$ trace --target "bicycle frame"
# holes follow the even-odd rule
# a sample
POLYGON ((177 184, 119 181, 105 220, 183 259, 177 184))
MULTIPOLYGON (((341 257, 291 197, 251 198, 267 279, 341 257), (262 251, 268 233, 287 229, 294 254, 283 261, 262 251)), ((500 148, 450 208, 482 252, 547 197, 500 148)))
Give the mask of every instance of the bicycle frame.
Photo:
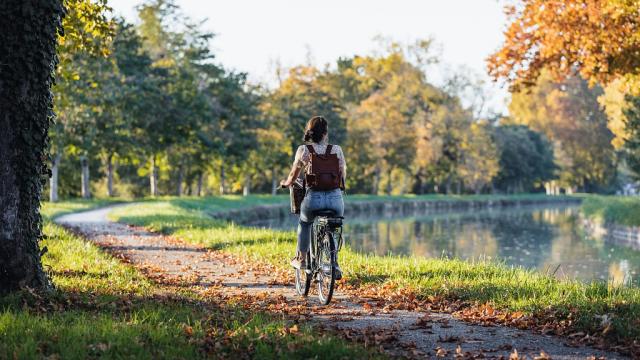
POLYGON ((312 280, 318 284, 318 295, 322 303, 325 305, 329 304, 332 296, 335 284, 335 272, 337 253, 342 246, 343 239, 342 234, 342 217, 337 217, 317 216, 312 227, 312 235, 308 260, 308 268, 303 270, 296 270, 296 289, 299 294, 303 296, 307 296, 312 280), (325 281, 328 282, 325 290, 325 281), (302 272, 305 276, 303 281, 302 272))
POLYGON ((310 248, 312 261, 315 261, 319 249, 318 246, 318 240, 323 238, 327 231, 330 231, 335 242, 335 253, 339 252, 343 244, 342 229, 342 218, 322 217, 317 217, 315 222, 314 220, 312 242, 310 248))

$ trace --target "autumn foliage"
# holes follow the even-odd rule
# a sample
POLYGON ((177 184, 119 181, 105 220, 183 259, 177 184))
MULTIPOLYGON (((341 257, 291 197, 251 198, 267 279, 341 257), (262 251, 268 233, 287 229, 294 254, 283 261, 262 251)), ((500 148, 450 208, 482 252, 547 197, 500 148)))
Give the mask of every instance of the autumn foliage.
POLYGON ((555 77, 562 78, 573 73, 578 72, 591 83, 599 82, 605 84, 621 76, 629 74, 637 74, 640 67, 640 0, 524 0, 519 4, 506 7, 510 22, 505 32, 505 40, 501 48, 488 58, 488 68, 490 75, 497 79, 507 80, 513 90, 534 85, 543 68, 548 69, 555 77))

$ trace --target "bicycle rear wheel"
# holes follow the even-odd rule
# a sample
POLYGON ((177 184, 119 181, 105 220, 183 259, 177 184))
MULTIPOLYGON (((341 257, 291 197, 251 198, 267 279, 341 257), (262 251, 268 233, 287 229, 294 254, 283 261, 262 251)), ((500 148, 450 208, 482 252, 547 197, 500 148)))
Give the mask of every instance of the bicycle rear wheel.
POLYGON ((332 234, 330 232, 326 232, 318 247, 317 261, 318 267, 317 275, 318 291, 318 296, 322 305, 328 305, 330 302, 333 294, 335 283, 335 256, 336 252, 332 234))
MULTIPOLYGON (((311 280, 311 275, 304 269, 295 269, 295 282, 296 292, 301 296, 307 296, 310 288, 311 280)), ((308 251, 307 256, 307 264, 311 264, 310 256, 308 251)))

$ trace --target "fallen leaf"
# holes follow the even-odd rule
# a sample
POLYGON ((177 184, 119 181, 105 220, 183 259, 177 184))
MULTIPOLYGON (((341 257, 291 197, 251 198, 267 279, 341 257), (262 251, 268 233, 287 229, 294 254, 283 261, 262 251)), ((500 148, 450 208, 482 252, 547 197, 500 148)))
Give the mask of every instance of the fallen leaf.
POLYGON ((540 355, 534 357, 534 360, 549 360, 552 358, 543 350, 541 350, 540 355))
POLYGON ((448 353, 449 352, 445 349, 440 347, 437 347, 436 350, 436 356, 439 357, 446 357, 448 353))
POLYGON ((185 335, 189 336, 189 337, 193 335, 193 328, 190 326, 185 325, 183 328, 185 335))

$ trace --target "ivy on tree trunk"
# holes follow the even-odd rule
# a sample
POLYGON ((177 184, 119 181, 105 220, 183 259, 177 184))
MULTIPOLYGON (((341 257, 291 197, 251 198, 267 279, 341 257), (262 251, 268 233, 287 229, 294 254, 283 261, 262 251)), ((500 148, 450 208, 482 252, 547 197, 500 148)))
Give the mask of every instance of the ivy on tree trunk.
POLYGON ((40 288, 49 286, 48 280, 42 268, 39 241, 42 236, 39 210, 42 187, 48 173, 46 165, 47 157, 48 128, 53 118, 51 87, 53 83, 53 71, 57 62, 56 53, 56 36, 62 28, 63 7, 59 0, 1 0, 0 5, 0 81, 0 188, 0 293, 26 287, 40 288))

